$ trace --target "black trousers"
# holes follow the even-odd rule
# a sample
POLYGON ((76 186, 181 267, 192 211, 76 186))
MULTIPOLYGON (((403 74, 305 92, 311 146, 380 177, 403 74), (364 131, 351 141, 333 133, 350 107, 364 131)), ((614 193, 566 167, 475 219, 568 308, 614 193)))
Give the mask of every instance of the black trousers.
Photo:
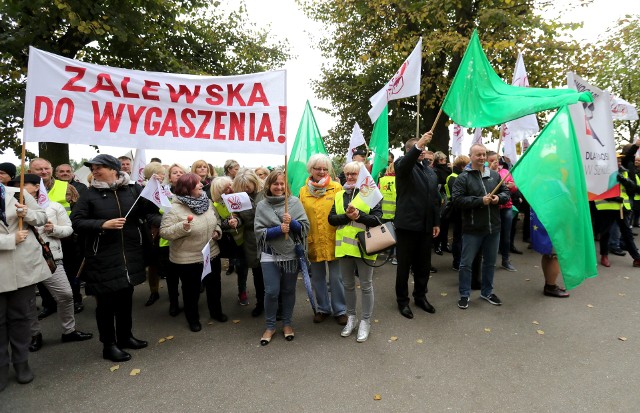
POLYGON ((620 218, 620 212, 617 210, 599 210, 597 213, 597 218, 600 236, 600 255, 608 255, 609 251, 610 228, 614 222, 617 222, 621 233, 621 239, 624 243, 624 247, 630 254, 633 259, 640 259, 640 254, 635 243, 633 235, 629 225, 628 216, 629 212, 625 209, 623 218, 620 218))
POLYGON ((398 261, 395 287, 396 291, 397 302, 400 307, 409 304, 408 285, 409 273, 412 269, 414 277, 414 287, 413 294, 414 300, 426 299, 427 285, 430 273, 431 261, 431 250, 433 242, 432 234, 425 231, 413 231, 396 228, 397 239, 396 250, 397 261, 398 261))
POLYGON ((132 307, 133 285, 127 288, 113 292, 95 295, 97 304, 96 309, 96 319, 100 337, 100 341, 105 344, 109 344, 125 340, 132 337, 132 307))
POLYGON ((178 274, 182 285, 184 312, 188 323, 192 323, 199 322, 200 318, 198 306, 199 305, 200 287, 204 284, 207 297, 207 301, 209 312, 212 317, 222 313, 221 304, 221 262, 219 257, 211 259, 211 267, 212 271, 201 283, 201 276, 203 268, 203 263, 183 264, 177 264, 173 263, 174 272, 178 274))
POLYGON ((169 247, 159 247, 158 252, 159 268, 161 276, 164 276, 166 282, 170 304, 178 306, 179 289, 178 291, 179 283, 179 277, 169 259, 169 247))
POLYGON ((265 295, 264 282, 262 270, 261 266, 256 267, 252 269, 253 280, 254 286, 256 293, 256 308, 264 308, 264 299, 265 295))

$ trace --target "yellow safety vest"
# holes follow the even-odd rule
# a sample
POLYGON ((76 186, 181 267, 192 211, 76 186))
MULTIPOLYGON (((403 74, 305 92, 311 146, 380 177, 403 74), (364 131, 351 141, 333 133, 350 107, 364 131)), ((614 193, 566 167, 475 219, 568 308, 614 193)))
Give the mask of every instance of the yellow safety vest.
POLYGON ((68 187, 68 182, 63 181, 59 180, 54 180, 54 184, 51 190, 48 191, 48 196, 49 200, 59 203, 64 207, 68 215, 72 214, 71 213, 71 208, 70 204, 66 201, 66 195, 68 187))
POLYGON ((382 217, 383 219, 390 220, 395 217, 396 205, 396 176, 384 176, 379 179, 380 190, 383 196, 383 199, 381 205, 383 214, 382 217))
MULTIPOLYGON (((620 185, 620 196, 623 200, 621 204, 621 202, 610 199, 603 199, 595 200, 595 205, 597 210, 620 210, 624 207, 625 209, 630 210, 631 209, 630 200, 628 195, 623 185, 620 185)), ((626 178, 628 178, 628 174, 626 171, 621 174, 626 178)))
POLYGON ((454 178, 458 176, 458 174, 454 172, 448 176, 447 177, 445 183, 445 190, 447 197, 448 200, 451 200, 451 191, 449 187, 449 182, 452 177, 454 177, 454 178))
MULTIPOLYGON (((639 187, 640 185, 640 178, 639 174, 636 174, 635 179, 636 179, 636 183, 639 187)), ((634 196, 634 201, 640 201, 640 193, 636 193, 634 196)))
MULTIPOLYGON (((625 209, 630 210, 631 210, 631 202, 627 192, 624 186, 620 185, 621 196, 623 199, 623 205, 625 209)), ((628 172, 624 171, 622 174, 624 177, 628 179, 628 172)))
MULTIPOLYGON (((228 218, 231 214, 224 203, 213 202, 213 204, 221 218, 223 220, 228 218)), ((243 245, 243 233, 244 231, 235 229, 237 230, 230 230, 229 232, 233 237, 235 242, 237 246, 243 245)))
MULTIPOLYGON (((357 234, 366 230, 366 225, 352 221, 348 224, 339 226, 336 231, 335 256, 338 258, 346 256, 357 257, 361 257, 371 260, 376 260, 378 254, 372 255, 362 255, 358 246, 357 234)), ((337 192, 335 199, 335 209, 337 214, 345 214, 346 212, 344 205, 344 190, 337 192)), ((357 195, 353 200, 351 204, 361 211, 368 214, 371 208, 357 195)))

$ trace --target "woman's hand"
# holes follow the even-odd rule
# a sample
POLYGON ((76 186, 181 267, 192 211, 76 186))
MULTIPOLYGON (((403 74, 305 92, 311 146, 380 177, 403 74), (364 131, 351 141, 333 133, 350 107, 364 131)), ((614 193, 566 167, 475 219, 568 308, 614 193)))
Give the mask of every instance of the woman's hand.
POLYGON ((291 220, 291 215, 288 213, 284 213, 283 216, 283 223, 286 224, 290 224, 291 220))
POLYGON ((27 214, 28 209, 26 205, 22 204, 16 202, 16 215, 21 218, 24 218, 27 214))
POLYGON ((290 228, 288 223, 282 223, 281 226, 282 233, 286 234, 290 232, 289 231, 290 228))
POLYGON ((53 222, 49 221, 43 227, 45 233, 50 234, 53 232, 54 228, 53 222))
POLYGON ((103 229, 114 229, 119 230, 123 228, 126 222, 126 218, 117 218, 109 220, 108 220, 103 223, 102 226, 103 229))
POLYGON ((228 220, 228 225, 229 223, 230 228, 235 229, 236 229, 238 224, 238 220, 234 217, 233 217, 228 220))
POLYGON ((183 229, 186 231, 190 231, 191 227, 190 221, 184 221, 183 224, 183 229))
POLYGON ((360 211, 356 208, 349 204, 345 212, 348 218, 355 221, 356 220, 358 219, 360 215, 360 211))
POLYGON ((28 234, 28 230, 20 230, 22 231, 17 231, 15 234, 15 240, 17 246, 19 244, 26 240, 28 234))
POLYGON ((215 240, 219 240, 221 238, 222 234, 216 230, 215 229, 212 235, 212 239, 215 240))

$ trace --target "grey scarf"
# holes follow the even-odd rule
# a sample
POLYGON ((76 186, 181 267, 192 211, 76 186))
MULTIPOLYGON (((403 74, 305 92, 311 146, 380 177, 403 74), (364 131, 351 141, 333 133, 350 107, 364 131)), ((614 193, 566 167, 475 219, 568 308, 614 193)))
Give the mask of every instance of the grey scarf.
POLYGON ((119 187, 129 184, 130 180, 130 176, 125 172, 119 171, 116 176, 116 180, 110 184, 103 181, 99 181, 95 179, 92 180, 91 185, 92 186, 98 189, 108 189, 115 190, 119 187))

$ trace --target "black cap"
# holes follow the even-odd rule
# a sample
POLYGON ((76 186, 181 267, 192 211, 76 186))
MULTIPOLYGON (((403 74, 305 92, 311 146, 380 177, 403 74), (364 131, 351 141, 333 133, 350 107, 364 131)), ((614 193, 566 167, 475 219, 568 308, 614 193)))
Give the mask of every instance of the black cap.
POLYGON ((116 158, 110 155, 106 154, 100 154, 83 164, 91 169, 91 165, 102 165, 114 170, 119 171, 121 170, 121 165, 120 161, 116 158))
MULTIPOLYGON (((24 183, 30 183, 35 185, 41 183, 41 177, 35 174, 26 173, 28 174, 24 174, 24 183)), ((19 176, 10 181, 7 185, 16 187, 20 185, 21 180, 19 176)))
POLYGON ((359 148, 353 152, 353 156, 357 155, 365 157, 367 156, 367 151, 365 150, 367 149, 359 148))
POLYGON ((11 163, 7 162, 3 163, 0 163, 0 170, 6 173, 12 178, 16 175, 17 169, 15 165, 11 163))

